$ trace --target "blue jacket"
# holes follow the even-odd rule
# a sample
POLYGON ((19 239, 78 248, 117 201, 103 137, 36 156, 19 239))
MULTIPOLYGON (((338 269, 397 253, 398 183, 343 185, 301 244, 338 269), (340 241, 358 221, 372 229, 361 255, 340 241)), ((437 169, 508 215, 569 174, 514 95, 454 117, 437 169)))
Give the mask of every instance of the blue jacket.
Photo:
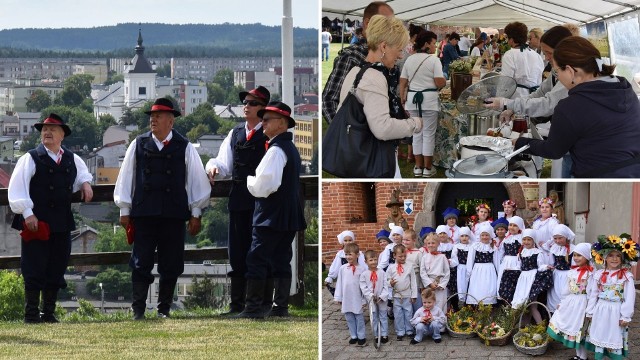
POLYGON ((569 96, 559 102, 554 111, 549 135, 546 140, 519 138, 516 144, 516 149, 528 143, 532 147, 526 152, 551 159, 559 159, 569 151, 573 161, 572 174, 576 177, 601 178, 640 178, 640 162, 611 170, 606 169, 609 165, 624 162, 640 155, 640 103, 629 82, 624 77, 618 77, 619 82, 593 81, 579 84, 567 92, 569 96))

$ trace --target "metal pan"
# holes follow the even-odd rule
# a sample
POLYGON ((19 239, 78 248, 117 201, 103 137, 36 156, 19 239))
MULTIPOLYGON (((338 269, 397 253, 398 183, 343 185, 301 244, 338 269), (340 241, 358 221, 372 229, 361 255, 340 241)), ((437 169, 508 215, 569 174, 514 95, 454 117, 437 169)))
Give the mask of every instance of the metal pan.
POLYGON ((511 77, 500 75, 487 77, 468 87, 461 93, 457 101, 456 106, 460 113, 467 114, 473 114, 494 115, 500 112, 484 107, 486 98, 497 97, 502 97, 509 98, 515 93, 517 86, 516 81, 511 77))

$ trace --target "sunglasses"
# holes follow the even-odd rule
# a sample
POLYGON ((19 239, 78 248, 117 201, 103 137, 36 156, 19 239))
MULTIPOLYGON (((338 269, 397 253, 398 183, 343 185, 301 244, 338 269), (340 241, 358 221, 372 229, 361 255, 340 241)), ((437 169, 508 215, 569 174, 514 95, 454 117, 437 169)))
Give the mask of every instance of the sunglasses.
POLYGON ((242 101, 243 105, 256 106, 263 106, 265 105, 261 102, 254 100, 244 100, 242 101))

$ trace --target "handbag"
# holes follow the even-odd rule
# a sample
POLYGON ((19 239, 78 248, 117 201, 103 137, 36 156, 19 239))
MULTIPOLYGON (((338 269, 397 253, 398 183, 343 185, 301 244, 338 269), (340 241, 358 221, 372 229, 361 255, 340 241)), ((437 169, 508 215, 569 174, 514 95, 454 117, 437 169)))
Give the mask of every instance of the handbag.
POLYGON ((356 98, 355 91, 364 73, 370 66, 363 65, 362 69, 358 72, 351 89, 329 126, 322 143, 322 169, 327 172, 338 177, 349 178, 394 178, 396 167, 395 140, 386 141, 377 139, 371 131, 364 113, 363 106, 356 98))

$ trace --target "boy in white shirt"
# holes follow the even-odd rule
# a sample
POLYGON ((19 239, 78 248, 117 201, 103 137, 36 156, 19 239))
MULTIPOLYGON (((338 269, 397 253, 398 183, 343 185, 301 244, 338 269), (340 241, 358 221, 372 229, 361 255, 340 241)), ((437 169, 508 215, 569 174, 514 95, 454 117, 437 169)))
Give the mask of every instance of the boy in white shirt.
POLYGON ((394 247, 395 263, 390 265, 386 272, 387 278, 393 291, 393 298, 394 324, 397 336, 397 340, 401 341, 405 335, 413 336, 413 328, 410 322, 413 313, 411 304, 415 303, 417 296, 417 284, 415 274, 412 268, 412 264, 406 264, 406 248, 401 244, 394 247))

